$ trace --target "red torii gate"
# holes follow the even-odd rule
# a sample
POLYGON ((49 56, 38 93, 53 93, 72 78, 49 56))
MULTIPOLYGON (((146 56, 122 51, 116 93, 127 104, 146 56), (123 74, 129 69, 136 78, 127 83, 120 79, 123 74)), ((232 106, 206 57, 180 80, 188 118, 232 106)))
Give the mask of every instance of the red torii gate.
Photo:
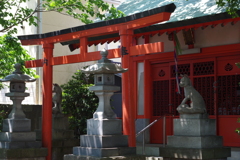
POLYGON ((74 31, 77 27, 69 29, 68 33, 66 33, 67 29, 49 33, 36 35, 18 36, 21 41, 22 45, 42 45, 43 49, 43 59, 24 62, 27 68, 38 67, 43 67, 43 83, 42 87, 43 93, 42 122, 42 139, 43 147, 48 147, 48 153, 47 160, 51 160, 52 136, 51 132, 52 130, 52 83, 53 66, 58 65, 91 61, 100 60, 100 52, 88 52, 88 45, 95 43, 87 41, 89 37, 94 37, 116 33, 119 33, 121 44, 121 49, 115 49, 109 50, 108 58, 115 58, 122 57, 122 67, 130 70, 122 75, 122 90, 123 134, 129 136, 129 146, 136 146, 135 133, 135 119, 136 115, 135 111, 136 107, 136 87, 134 83, 135 78, 133 77, 134 67, 132 61, 132 56, 163 52, 163 43, 161 42, 133 46, 133 30, 161 22, 169 20, 171 14, 176 8, 173 3, 168 5, 147 11, 122 18, 83 26, 83 28, 78 31, 74 31), (73 40, 79 40, 80 54, 70 55, 57 57, 53 57, 54 44, 62 42, 72 41, 73 40), (104 24, 99 27, 92 27, 96 24, 104 24))

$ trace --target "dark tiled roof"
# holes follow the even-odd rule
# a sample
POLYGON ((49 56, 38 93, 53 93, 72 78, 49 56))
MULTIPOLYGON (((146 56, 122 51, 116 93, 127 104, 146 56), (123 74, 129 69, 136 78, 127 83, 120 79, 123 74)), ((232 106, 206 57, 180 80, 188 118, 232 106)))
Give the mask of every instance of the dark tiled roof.
POLYGON ((131 15, 121 18, 105 21, 84 25, 66 29, 61 30, 47 33, 41 34, 30 35, 18 36, 18 39, 22 40, 39 39, 56 36, 59 35, 75 32, 84 30, 97 28, 106 26, 111 25, 123 23, 141 18, 153 15, 158 13, 165 12, 170 12, 170 13, 174 12, 174 11, 176 7, 173 3, 167 5, 142 12, 131 15))
POLYGON ((169 21, 162 23, 167 23, 180 21, 199 17, 205 16, 222 13, 225 12, 225 8, 218 8, 215 0, 126 0, 117 8, 122 11, 127 15, 131 15, 136 13, 145 11, 156 7, 163 6, 172 2, 176 5, 176 10, 172 13, 170 18, 169 21))

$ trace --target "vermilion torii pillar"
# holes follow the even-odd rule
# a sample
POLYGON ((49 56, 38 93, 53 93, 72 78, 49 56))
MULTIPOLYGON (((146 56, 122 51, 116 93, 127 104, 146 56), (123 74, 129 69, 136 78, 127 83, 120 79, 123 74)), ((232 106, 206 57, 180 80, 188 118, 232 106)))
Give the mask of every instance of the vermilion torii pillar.
POLYGON ((108 58, 122 58, 122 67, 130 70, 122 75, 122 94, 123 98, 122 102, 123 118, 123 134, 129 136, 129 146, 136 146, 135 135, 136 100, 136 85, 137 81, 133 76, 136 72, 136 66, 134 66, 131 60, 132 56, 135 56, 153 53, 158 53, 163 52, 163 43, 159 42, 133 46, 132 42, 134 34, 134 29, 145 27, 157 23, 168 20, 171 14, 175 9, 175 4, 170 4, 165 6, 129 16, 113 20, 66 29, 59 31, 43 34, 35 35, 17 36, 21 41, 22 45, 43 45, 43 59, 25 62, 25 66, 28 68, 37 67, 43 67, 43 106, 42 125, 43 123, 42 135, 43 147, 48 147, 48 153, 47 160, 51 159, 51 154, 52 110, 52 69, 54 65, 58 65, 76 63, 99 60, 101 58, 99 52, 88 52, 87 48, 89 44, 93 44, 104 43, 108 41, 108 39, 102 38, 101 40, 89 41, 89 38, 107 35, 117 33, 119 33, 120 38, 116 36, 116 39, 121 39, 121 48, 109 50, 108 58), (80 54, 69 55, 65 56, 53 57, 53 50, 55 42, 56 43, 72 41, 75 40, 79 40, 80 54))
POLYGON ((50 43, 48 44, 43 44, 43 79, 42 90, 43 96, 42 119, 42 142, 43 146, 48 148, 48 154, 47 159, 51 160, 52 154, 51 156, 52 150, 52 143, 48 143, 52 141, 52 134, 49 134, 50 133, 52 132, 52 96, 53 72, 53 66, 49 63, 51 60, 53 56, 54 43, 50 43), (48 134, 44 134, 47 133, 49 133, 48 134))

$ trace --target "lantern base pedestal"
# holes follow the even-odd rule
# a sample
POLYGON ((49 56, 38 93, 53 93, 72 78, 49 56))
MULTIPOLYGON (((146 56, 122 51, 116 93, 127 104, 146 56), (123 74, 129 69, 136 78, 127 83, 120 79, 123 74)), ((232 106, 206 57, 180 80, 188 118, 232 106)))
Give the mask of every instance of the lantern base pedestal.
POLYGON ((21 119, 17 119, 9 118, 3 120, 3 132, 0 133, 0 159, 9 160, 15 160, 13 159, 22 160, 26 160, 24 159, 33 160, 44 160, 47 155, 47 148, 42 148, 42 142, 40 141, 36 141, 36 132, 31 132, 31 120, 26 118, 21 119))
POLYGON ((226 159, 231 156, 231 148, 223 147, 223 140, 221 136, 216 136, 216 128, 214 119, 209 119, 207 114, 180 114, 180 118, 173 121, 174 125, 174 136, 167 136, 167 144, 165 148, 160 148, 160 156, 167 160, 177 160, 181 159, 191 160, 189 159, 203 160, 226 159))
POLYGON ((6 132, 30 132, 31 130, 31 120, 26 118, 22 119, 11 119, 7 118, 9 119, 4 119, 3 122, 3 130, 1 131, 6 132))
POLYGON ((122 133, 122 121, 119 119, 88 119, 87 122, 87 135, 121 135, 122 133))
POLYGON ((80 138, 80 144, 81 146, 74 147, 73 150, 73 155, 66 155, 64 156, 64 160, 72 160, 71 158, 79 159, 83 159, 87 157, 90 159, 101 159, 101 157, 124 156, 129 155, 135 155, 136 153, 136 147, 128 147, 128 136, 124 135, 122 135, 122 121, 119 119, 88 119, 87 122, 87 135, 81 135, 80 138))

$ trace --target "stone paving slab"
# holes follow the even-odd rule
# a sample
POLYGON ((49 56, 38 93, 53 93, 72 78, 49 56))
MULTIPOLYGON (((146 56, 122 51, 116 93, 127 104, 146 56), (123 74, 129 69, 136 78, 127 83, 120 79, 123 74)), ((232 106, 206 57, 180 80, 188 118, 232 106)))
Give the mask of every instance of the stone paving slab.
POLYGON ((132 155, 136 153, 136 148, 134 147, 123 147, 107 148, 95 148, 87 147, 83 147, 77 146, 79 147, 73 147, 73 154, 76 155, 88 156, 101 157, 107 157, 123 155, 132 155))
MULTIPOLYGON (((186 160, 190 159, 203 160, 208 160, 223 159, 229 157, 231 157, 231 148, 227 147, 215 148, 200 148, 202 149, 194 148, 180 148, 170 147, 166 147, 164 148, 160 148, 160 156, 162 157, 166 157, 170 158, 169 160, 178 159, 183 160, 181 159, 186 159, 186 160)), ((164 160, 168 160, 167 158, 164 158, 164 160)))
POLYGON ((5 159, 0 159, 1 160, 45 160, 47 159, 44 157, 39 157, 37 158, 16 158, 18 159, 14 158, 10 158, 10 159, 9 158, 5 159))
POLYGON ((64 160, 146 160, 146 157, 141 155, 136 155, 120 156, 104 157, 100 157, 84 156, 78 156, 71 154, 67 155, 64 155, 64 160))

